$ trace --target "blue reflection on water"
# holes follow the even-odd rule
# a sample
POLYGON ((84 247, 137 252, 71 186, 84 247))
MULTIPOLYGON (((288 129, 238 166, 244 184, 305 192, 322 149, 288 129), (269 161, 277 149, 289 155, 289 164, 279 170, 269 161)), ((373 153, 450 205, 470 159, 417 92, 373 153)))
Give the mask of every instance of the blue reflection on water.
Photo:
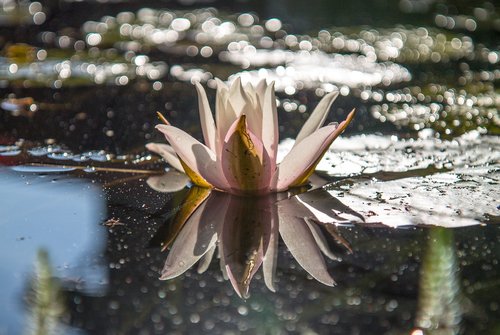
POLYGON ((83 282, 85 289, 96 294, 105 287, 103 283, 107 277, 106 268, 99 264, 99 254, 103 249, 105 241, 105 229, 98 224, 106 217, 105 199, 100 188, 93 184, 58 173, 41 175, 30 173, 19 174, 5 168, 0 168, 0 243, 4 251, 0 256, 0 330, 0 334, 10 334, 21 333, 25 327, 27 306, 22 302, 33 273, 37 252, 41 248, 47 250, 56 276, 64 280, 83 282))

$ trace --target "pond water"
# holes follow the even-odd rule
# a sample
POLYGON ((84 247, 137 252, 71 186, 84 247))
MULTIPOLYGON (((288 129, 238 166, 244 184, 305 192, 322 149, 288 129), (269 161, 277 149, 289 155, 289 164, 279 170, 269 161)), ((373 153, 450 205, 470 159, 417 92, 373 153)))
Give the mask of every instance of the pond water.
POLYGON ((7 334, 411 334, 500 334, 499 134, 500 18, 498 6, 489 1, 353 1, 341 4, 324 0, 313 6, 292 0, 267 2, 184 1, 140 4, 135 2, 0 2, 0 218, 2 254, 0 264, 0 334, 7 334), (266 78, 276 82, 279 128, 278 160, 291 150, 298 132, 322 96, 330 92, 339 92, 326 122, 341 122, 352 108, 358 109, 354 120, 326 153, 307 187, 262 197, 239 197, 197 187, 144 146, 149 142, 164 143, 165 139, 154 127, 158 122, 156 112, 164 113, 172 124, 202 139, 194 81, 206 86, 210 102, 215 105, 215 77, 231 83, 239 76, 245 85, 266 78))

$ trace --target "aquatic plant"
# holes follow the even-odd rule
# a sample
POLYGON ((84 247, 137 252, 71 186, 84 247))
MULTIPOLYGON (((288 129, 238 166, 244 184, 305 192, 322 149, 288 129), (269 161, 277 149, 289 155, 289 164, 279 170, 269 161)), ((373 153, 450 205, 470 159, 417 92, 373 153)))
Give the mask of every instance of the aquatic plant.
POLYGON ((239 77, 229 86, 217 79, 217 87, 215 121, 205 91, 201 84, 195 83, 198 95, 200 117, 205 145, 182 130, 173 126, 162 117, 165 124, 156 126, 165 136, 170 145, 151 143, 147 145, 148 149, 161 155, 173 167, 186 173, 195 185, 241 195, 260 195, 282 191, 306 184, 318 163, 333 141, 343 132, 354 116, 354 109, 341 124, 333 123, 323 126, 331 105, 337 96, 337 91, 324 96, 298 134, 294 146, 285 158, 278 164, 276 159, 279 133, 274 83, 268 84, 264 79, 255 86, 248 84, 243 86, 239 77))

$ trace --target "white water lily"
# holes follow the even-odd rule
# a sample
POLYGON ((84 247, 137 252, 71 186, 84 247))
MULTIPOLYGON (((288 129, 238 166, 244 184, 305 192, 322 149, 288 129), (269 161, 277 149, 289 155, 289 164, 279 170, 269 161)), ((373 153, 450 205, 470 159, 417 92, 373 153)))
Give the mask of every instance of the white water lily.
POLYGON ((147 144, 148 149, 159 154, 173 167, 186 173, 195 185, 217 189, 234 194, 257 195, 284 191, 293 187, 304 185, 331 144, 345 129, 354 116, 354 110, 348 115, 347 119, 339 124, 323 125, 331 105, 337 96, 336 92, 325 95, 304 125, 296 138, 295 145, 279 165, 276 161, 278 141, 278 123, 274 83, 269 84, 264 80, 258 83, 255 87, 250 84, 243 86, 239 77, 229 86, 217 79, 216 109, 214 118, 204 89, 199 83, 195 83, 198 94, 200 118, 205 145, 182 130, 171 125, 165 120, 166 124, 156 126, 165 136, 170 145, 151 143, 147 144))

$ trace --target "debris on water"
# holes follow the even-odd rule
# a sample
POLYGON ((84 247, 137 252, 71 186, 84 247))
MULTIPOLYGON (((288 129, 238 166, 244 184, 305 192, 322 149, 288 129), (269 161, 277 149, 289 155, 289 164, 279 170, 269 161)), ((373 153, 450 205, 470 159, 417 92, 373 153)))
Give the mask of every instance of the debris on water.
POLYGON ((113 217, 109 219, 102 223, 102 225, 112 228, 114 228, 116 226, 122 226, 125 224, 119 220, 121 219, 117 219, 113 217))
POLYGON ((15 166, 11 167, 12 170, 17 172, 28 173, 60 173, 73 171, 76 169, 72 167, 56 166, 47 166, 25 165, 17 165, 19 166, 15 166))

